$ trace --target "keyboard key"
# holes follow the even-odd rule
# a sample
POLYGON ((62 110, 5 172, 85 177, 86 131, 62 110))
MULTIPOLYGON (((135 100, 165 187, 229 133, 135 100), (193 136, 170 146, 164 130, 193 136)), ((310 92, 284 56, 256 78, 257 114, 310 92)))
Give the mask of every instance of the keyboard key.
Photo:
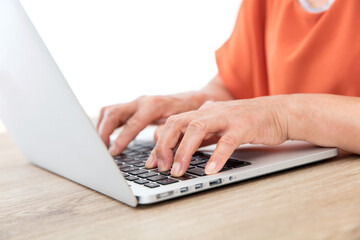
POLYGON ((140 175, 148 172, 148 171, 143 169, 139 169, 134 171, 129 172, 130 174, 135 175, 140 175))
POLYGON ((132 167, 129 165, 124 164, 120 166, 119 169, 121 170, 132 167))
POLYGON ((152 172, 160 174, 166 176, 170 176, 170 170, 162 172, 157 169, 153 170, 151 170, 152 172))
POLYGON ((198 177, 194 176, 193 176, 189 174, 185 173, 183 176, 175 178, 176 179, 181 180, 179 181, 183 181, 196 178, 198 177))
POLYGON ((161 186, 159 184, 153 183, 148 183, 143 186, 145 186, 151 188, 155 188, 161 186))
POLYGON ((136 152, 130 152, 126 154, 125 155, 125 156, 130 157, 134 157, 139 154, 136 152))
POLYGON ((139 164, 134 164, 134 166, 139 167, 145 167, 145 163, 137 163, 139 164))
POLYGON ((129 176, 125 178, 125 179, 129 181, 133 181, 138 179, 138 177, 134 176, 129 176))
POLYGON ((148 183, 150 182, 144 179, 137 179, 139 180, 135 180, 134 182, 139 184, 143 184, 148 183))
POLYGON ((125 158, 115 158, 115 161, 120 162, 124 162, 133 161, 133 158, 123 157, 125 158))
POLYGON ((130 161, 134 161, 133 160, 132 158, 127 158, 123 159, 120 160, 118 159, 114 161, 126 163, 130 161))
POLYGON ((204 160, 206 161, 211 157, 203 154, 197 154, 199 155, 194 155, 194 158, 200 160, 204 160))
POLYGON ((189 169, 188 168, 187 173, 189 173, 199 176, 204 176, 206 175, 204 171, 204 169, 200 168, 192 168, 194 169, 189 169))
POLYGON ((121 171, 126 172, 134 171, 140 169, 136 167, 128 167, 126 168, 120 168, 121 171))
POLYGON ((130 149, 134 151, 137 151, 143 147, 139 145, 131 145, 133 146, 129 146, 129 150, 130 149))
POLYGON ((196 165, 196 167, 205 168, 207 164, 208 163, 201 163, 203 164, 196 165))
POLYGON ((137 160, 134 160, 126 162, 127 164, 132 165, 142 163, 142 161, 137 160))
POLYGON ((195 156, 203 156, 203 153, 199 152, 196 152, 192 155, 195 156))
POLYGON ((205 160, 195 159, 197 160, 193 160, 189 163, 194 166, 205 163, 207 162, 205 160))
POLYGON ((159 174, 157 174, 153 172, 149 171, 148 173, 143 173, 145 174, 138 175, 138 177, 145 178, 146 178, 158 175, 159 174))
POLYGON ((222 172, 227 171, 232 169, 233 168, 229 168, 225 166, 218 172, 222 172))
POLYGON ((146 179, 152 181, 157 181, 165 179, 167 179, 167 177, 163 175, 155 175, 157 176, 149 177, 146 179))
POLYGON ((241 161, 233 159, 228 159, 224 166, 230 168, 236 168, 244 166, 245 162, 243 161, 241 161))
POLYGON ((118 156, 123 156, 128 153, 132 151, 128 148, 126 149, 122 152, 123 153, 118 156))
POLYGON ((144 153, 140 153, 135 156, 137 158, 147 158, 148 156, 149 155, 144 153))
POLYGON ((117 156, 112 157, 115 159, 120 159, 118 160, 125 158, 125 155, 123 154, 121 154, 117 156))
POLYGON ((180 181, 175 179, 169 178, 162 180, 156 182, 162 185, 166 185, 178 182, 180 181))
POLYGON ((124 173, 123 174, 122 173, 123 177, 127 177, 131 175, 124 173))
POLYGON ((168 171, 160 172, 160 174, 166 176, 170 176, 171 174, 169 169, 168 171))

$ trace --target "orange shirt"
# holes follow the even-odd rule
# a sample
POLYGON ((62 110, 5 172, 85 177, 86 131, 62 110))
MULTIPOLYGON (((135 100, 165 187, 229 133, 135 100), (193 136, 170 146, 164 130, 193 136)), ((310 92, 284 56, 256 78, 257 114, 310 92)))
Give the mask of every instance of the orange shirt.
POLYGON ((268 95, 300 93, 328 93, 353 96, 360 96, 360 0, 336 0, 329 9, 324 12, 314 14, 307 11, 301 6, 297 0, 244 0, 241 7, 233 33, 229 39, 216 53, 216 58, 220 75, 226 87, 235 98, 249 98, 268 95))

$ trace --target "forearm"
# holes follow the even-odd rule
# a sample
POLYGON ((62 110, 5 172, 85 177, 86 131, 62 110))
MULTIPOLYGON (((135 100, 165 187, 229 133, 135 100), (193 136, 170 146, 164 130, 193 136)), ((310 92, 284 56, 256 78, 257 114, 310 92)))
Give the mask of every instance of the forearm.
POLYGON ((296 140, 304 140, 317 145, 326 146, 337 147, 346 151, 360 154, 360 98, 356 97, 350 97, 326 94, 296 94, 288 96, 288 107, 289 111, 288 118, 288 138, 296 140))
POLYGON ((197 91, 186 92, 173 95, 172 96, 176 98, 186 99, 186 102, 189 104, 188 107, 189 110, 193 110, 197 109, 206 102, 209 101, 223 101, 234 100, 230 93, 227 90, 223 84, 222 81, 218 75, 216 75, 205 87, 197 91))
POLYGON ((199 91, 201 92, 207 96, 207 101, 225 101, 234 100, 234 99, 230 93, 226 88, 221 79, 219 75, 217 74, 204 88, 199 91))

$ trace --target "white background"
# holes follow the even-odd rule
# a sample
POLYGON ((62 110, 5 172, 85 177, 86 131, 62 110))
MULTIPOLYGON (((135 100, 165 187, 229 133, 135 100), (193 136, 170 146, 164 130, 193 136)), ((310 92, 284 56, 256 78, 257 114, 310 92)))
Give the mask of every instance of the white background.
MULTIPOLYGON (((183 91, 198 89, 205 85, 217 72, 214 53, 230 35, 234 24, 241 0, 183 0, 179 1, 171 0, 21 0, 25 9, 85 110, 90 116, 96 116, 102 106, 129 101, 141 95, 168 94, 183 91)), ((0 124, 0 131, 4 129, 0 124)))

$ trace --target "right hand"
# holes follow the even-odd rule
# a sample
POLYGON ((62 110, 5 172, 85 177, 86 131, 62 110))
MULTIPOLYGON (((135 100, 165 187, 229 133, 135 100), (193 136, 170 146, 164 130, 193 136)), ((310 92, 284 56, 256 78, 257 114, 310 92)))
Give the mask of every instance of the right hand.
POLYGON ((105 107, 101 109, 97 127, 97 129, 102 139, 107 146, 109 146, 110 136, 116 128, 123 126, 123 129, 117 138, 113 143, 110 149, 110 153, 114 156, 120 154, 127 146, 137 136, 139 132, 152 123, 157 124, 163 124, 169 116, 197 109, 201 106, 204 101, 202 95, 196 92, 191 92, 174 95, 162 96, 142 96, 131 102, 123 104, 118 104, 105 107))

